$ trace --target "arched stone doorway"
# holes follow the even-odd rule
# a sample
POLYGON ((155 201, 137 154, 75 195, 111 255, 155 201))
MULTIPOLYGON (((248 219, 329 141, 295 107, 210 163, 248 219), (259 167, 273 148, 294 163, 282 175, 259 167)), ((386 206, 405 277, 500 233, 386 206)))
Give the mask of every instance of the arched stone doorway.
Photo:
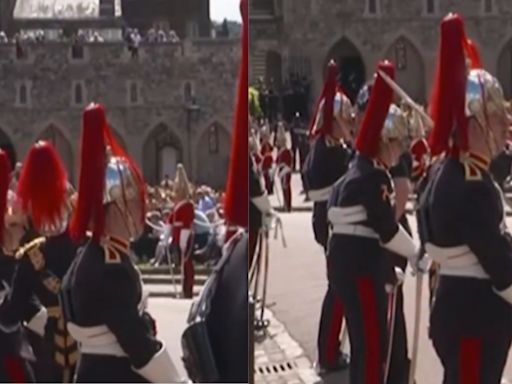
POLYGON ((275 88, 278 88, 273 90, 277 91, 281 87, 282 83, 282 58, 280 53, 271 50, 267 52, 266 57, 266 76, 265 80, 267 85, 270 86, 271 82, 272 82, 275 88))
POLYGON ((160 183, 165 175, 174 178, 177 164, 183 161, 183 149, 181 141, 177 135, 163 122, 154 127, 144 144, 143 151, 143 164, 144 176, 147 182, 153 185, 160 183))
POLYGON ((357 47, 347 38, 343 37, 331 47, 327 54, 324 66, 324 77, 326 73, 327 66, 330 60, 335 60, 338 67, 338 81, 351 100, 354 101, 360 89, 363 85, 365 81, 365 65, 361 54, 357 47))
POLYGON ((426 100, 425 79, 425 68, 423 60, 419 52, 409 39, 401 35, 390 45, 384 57, 394 63, 396 69, 395 74, 395 80, 407 93, 411 97, 418 102, 424 104, 426 100))
POLYGON ((17 158, 16 152, 11 140, 7 134, 5 132, 1 126, 0 127, 0 149, 6 151, 13 169, 18 159, 17 158))
POLYGON ((497 75, 500 82, 503 88, 506 99, 512 98, 512 40, 511 38, 505 46, 504 46, 499 55, 497 65, 497 75))
POLYGON ((74 180, 75 171, 73 157, 73 151, 71 146, 69 142, 60 129, 54 124, 51 124, 45 128, 38 137, 37 140, 44 140, 50 142, 56 150, 60 157, 68 173, 69 180, 74 180))
POLYGON ((197 146, 197 182, 200 184, 206 184, 217 189, 224 189, 227 177, 229 161, 231 138, 229 134, 222 124, 215 122, 208 126, 200 136, 197 146))

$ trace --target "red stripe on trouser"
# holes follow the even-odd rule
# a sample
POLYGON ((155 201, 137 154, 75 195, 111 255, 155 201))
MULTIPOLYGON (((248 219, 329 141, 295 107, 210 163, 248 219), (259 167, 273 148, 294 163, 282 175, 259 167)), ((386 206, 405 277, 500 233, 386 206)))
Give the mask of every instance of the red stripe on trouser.
POLYGON ((339 352, 339 338, 341 330, 344 314, 344 310, 342 302, 337 298, 335 298, 333 303, 332 314, 330 321, 328 334, 326 346, 326 359, 328 365, 334 365, 338 356, 339 352))
POLYGON ((480 384, 481 356, 481 340, 474 338, 469 339, 463 339, 460 347, 459 374, 459 384, 480 384))
POLYGON ((383 365, 381 359, 379 325, 377 307, 377 303, 373 281, 369 278, 358 278, 357 283, 361 305, 363 320, 364 339, 365 351, 364 357, 365 377, 364 384, 380 384, 382 375, 383 365))
POLYGON ((7 375, 12 383, 23 383, 27 382, 27 377, 26 379, 25 373, 22 362, 19 358, 12 356, 6 356, 4 362, 7 375))

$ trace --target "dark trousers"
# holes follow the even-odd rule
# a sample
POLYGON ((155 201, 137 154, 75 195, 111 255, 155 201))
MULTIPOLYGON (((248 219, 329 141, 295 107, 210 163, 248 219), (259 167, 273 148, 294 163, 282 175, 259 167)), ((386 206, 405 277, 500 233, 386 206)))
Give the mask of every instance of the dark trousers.
POLYGON ((396 291, 396 304, 394 326, 391 354, 390 365, 387 381, 388 384, 407 384, 410 362, 408 355, 408 344, 404 310, 403 307, 403 287, 401 284, 396 291))
POLYGON ((20 357, 14 355, 1 353, 0 356, 0 383, 30 383, 35 382, 33 373, 29 363, 20 357))
POLYGON ((328 258, 329 281, 343 302, 351 346, 350 377, 350 384, 384 384, 384 367, 387 350, 387 300, 385 289, 384 257, 381 253, 380 244, 376 240, 360 237, 341 235, 335 235, 330 239, 328 258))
POLYGON ((292 171, 295 171, 296 169, 297 160, 298 156, 297 157, 298 149, 298 135, 292 131, 291 132, 291 141, 292 161, 292 171))
POLYGON ((83 354, 80 359, 77 372, 76 383, 147 383, 147 380, 132 370, 129 359, 124 357, 119 357, 104 355, 97 355, 83 354))
MULTIPOLYGON (((337 297, 333 288, 329 282, 328 287, 323 300, 317 341, 318 355, 318 360, 320 365, 325 368, 333 366, 337 363, 340 355, 340 342, 339 340, 343 322, 344 312, 342 301, 337 297)), ((327 251, 328 229, 326 220, 327 216, 327 204, 324 202, 314 204, 313 217, 313 228, 316 241, 323 247, 325 252, 327 251)))
POLYGON ((430 324, 431 337, 435 350, 443 365, 444 371, 444 379, 443 384, 500 384, 512 338, 512 306, 494 292, 490 280, 464 277, 441 276, 431 315, 430 324))

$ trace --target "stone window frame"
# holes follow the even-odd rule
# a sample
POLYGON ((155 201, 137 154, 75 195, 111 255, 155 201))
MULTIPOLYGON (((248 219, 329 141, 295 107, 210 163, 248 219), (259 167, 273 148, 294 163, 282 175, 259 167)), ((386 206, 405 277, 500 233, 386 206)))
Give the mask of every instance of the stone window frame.
POLYGON ((182 93, 183 99, 185 103, 192 102, 192 101, 195 96, 195 85, 194 81, 190 80, 184 80, 182 86, 182 93), (190 99, 187 98, 186 89, 187 84, 191 85, 190 86, 190 99))
POLYGON ((439 0, 423 0, 423 16, 430 17, 435 17, 439 16, 439 0), (429 1, 430 2, 432 1, 433 3, 433 12, 428 12, 429 1))
POLYGON ((31 98, 32 85, 30 81, 28 80, 23 80, 25 81, 20 81, 16 83, 16 96, 15 105, 16 107, 25 108, 30 108, 32 105, 32 96, 31 98), (22 102, 21 97, 21 91, 24 86, 25 88, 26 96, 25 94, 26 99, 25 102, 22 102))
POLYGON ((127 105, 141 105, 142 103, 141 89, 141 85, 139 81, 132 80, 128 80, 126 83, 126 99, 127 105), (133 87, 135 87, 137 96, 136 101, 132 101, 132 93, 133 87))
POLYGON ((496 15, 497 13, 497 8, 496 1, 494 0, 482 0, 481 3, 481 13, 484 15, 496 15), (486 8, 489 3, 490 5, 491 10, 489 11, 486 10, 486 8))
POLYGON ((71 106, 76 107, 84 107, 87 101, 87 89, 83 80, 74 80, 76 81, 72 81, 71 90, 71 106), (82 101, 77 103, 76 98, 76 93, 77 86, 81 86, 82 96, 82 101))
POLYGON ((381 0, 366 0, 365 3, 364 17, 380 17, 381 15, 381 0), (370 12, 370 5, 372 1, 376 2, 375 3, 375 11, 374 13, 370 12))

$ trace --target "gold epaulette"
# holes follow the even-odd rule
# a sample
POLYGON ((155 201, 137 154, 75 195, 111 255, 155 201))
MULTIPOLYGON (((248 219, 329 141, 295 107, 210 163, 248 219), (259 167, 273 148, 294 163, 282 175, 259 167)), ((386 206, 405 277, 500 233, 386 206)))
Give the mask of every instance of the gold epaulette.
POLYGON ((45 243, 46 239, 45 237, 39 237, 22 246, 16 253, 14 257, 18 260, 25 256, 23 255, 28 255, 36 271, 40 270, 45 266, 45 261, 43 256, 39 248, 45 243))

